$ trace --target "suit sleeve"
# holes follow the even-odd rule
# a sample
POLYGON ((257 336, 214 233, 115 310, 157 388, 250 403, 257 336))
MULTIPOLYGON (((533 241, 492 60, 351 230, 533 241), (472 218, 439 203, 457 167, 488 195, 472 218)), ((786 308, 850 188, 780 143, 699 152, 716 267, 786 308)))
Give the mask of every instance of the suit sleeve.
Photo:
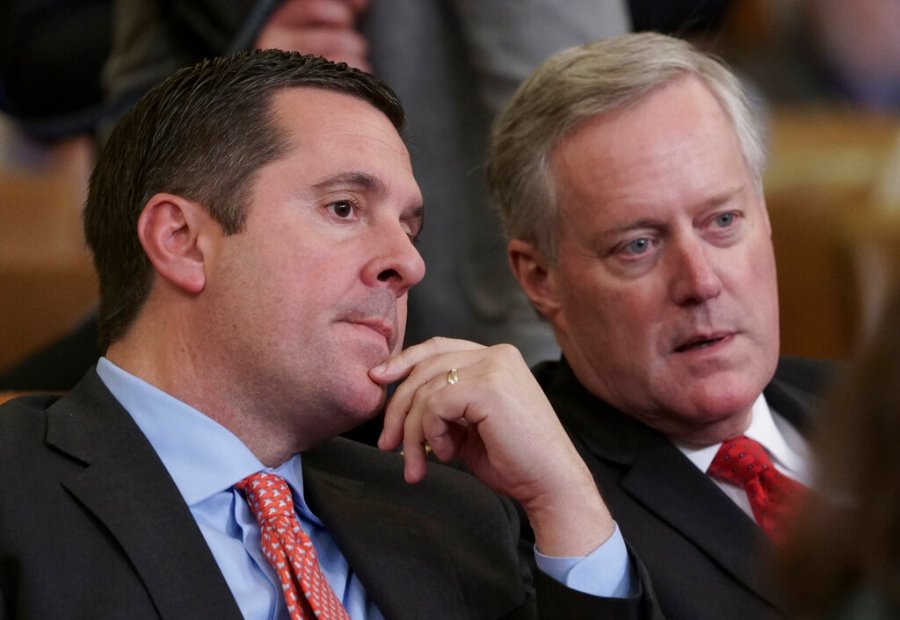
POLYGON ((602 618, 612 620, 665 620, 652 587, 646 567, 629 547, 629 558, 635 568, 637 589, 634 596, 621 598, 594 596, 571 589, 539 570, 536 566, 534 552, 534 537, 524 512, 518 504, 514 504, 510 518, 518 521, 520 529, 519 552, 524 578, 529 594, 529 604, 534 608, 533 618, 563 620, 571 619, 602 618))

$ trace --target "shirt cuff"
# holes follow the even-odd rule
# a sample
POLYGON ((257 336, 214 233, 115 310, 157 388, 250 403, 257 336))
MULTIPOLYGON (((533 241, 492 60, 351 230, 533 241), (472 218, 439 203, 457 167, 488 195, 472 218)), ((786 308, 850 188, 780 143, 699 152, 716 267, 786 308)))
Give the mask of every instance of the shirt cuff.
POLYGON ((571 557, 549 556, 542 554, 535 545, 534 550, 537 567, 544 573, 569 588, 589 595, 618 598, 626 598, 634 595, 634 572, 623 537, 616 523, 615 529, 612 535, 590 554, 582 557, 571 557))

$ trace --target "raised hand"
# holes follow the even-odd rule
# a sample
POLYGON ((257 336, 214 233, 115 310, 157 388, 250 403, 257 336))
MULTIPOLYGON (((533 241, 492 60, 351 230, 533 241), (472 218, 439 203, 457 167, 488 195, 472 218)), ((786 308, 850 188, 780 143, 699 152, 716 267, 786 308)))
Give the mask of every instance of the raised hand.
POLYGON ((495 490, 519 501, 529 516, 540 551, 552 555, 583 555, 593 550, 614 531, 613 522, 586 467, 559 422, 553 410, 518 351, 510 345, 487 347, 461 340, 435 338, 405 350, 370 372, 371 379, 386 384, 404 378, 386 408, 384 429, 378 447, 388 451, 403 446, 406 481, 417 482, 426 475, 425 446, 429 446, 440 460, 459 458, 476 477, 495 490))

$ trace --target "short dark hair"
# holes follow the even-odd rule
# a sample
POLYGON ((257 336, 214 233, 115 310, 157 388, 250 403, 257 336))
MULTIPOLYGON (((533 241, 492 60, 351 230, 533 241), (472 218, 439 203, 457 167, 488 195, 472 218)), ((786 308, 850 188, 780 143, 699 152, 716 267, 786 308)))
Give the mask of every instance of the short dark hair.
POLYGON ((275 50, 244 52, 210 60, 182 69, 147 93, 117 124, 102 152, 92 175, 83 218, 85 237, 91 250, 100 285, 99 325, 101 350, 124 335, 144 303, 153 282, 153 269, 137 237, 137 222, 144 205, 156 192, 172 193, 200 203, 229 235, 240 232, 244 227, 249 192, 257 170, 284 154, 290 145, 276 122, 272 107, 273 93, 286 88, 308 87, 345 93, 373 104, 401 131, 405 122, 404 110, 390 87, 369 74, 323 58, 275 50))

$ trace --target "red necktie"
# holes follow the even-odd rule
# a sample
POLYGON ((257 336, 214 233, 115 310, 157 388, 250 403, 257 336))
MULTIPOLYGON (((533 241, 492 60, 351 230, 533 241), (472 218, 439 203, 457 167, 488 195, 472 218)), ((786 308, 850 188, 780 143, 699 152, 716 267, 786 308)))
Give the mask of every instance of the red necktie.
POLYGON ((307 611, 311 609, 316 618, 323 620, 349 620, 349 616, 330 587, 321 571, 312 542, 300 526, 295 513, 290 489, 284 479, 276 475, 260 472, 245 478, 234 486, 244 493, 251 510, 258 522, 261 530, 261 545, 264 555, 278 574, 291 620, 312 620, 307 611))
POLYGON ((784 475, 774 467, 764 448, 758 442, 743 436, 723 442, 707 472, 712 476, 744 488, 746 492, 756 521, 769 537, 776 541, 780 541, 784 522, 794 506, 807 490, 805 486, 784 475))

